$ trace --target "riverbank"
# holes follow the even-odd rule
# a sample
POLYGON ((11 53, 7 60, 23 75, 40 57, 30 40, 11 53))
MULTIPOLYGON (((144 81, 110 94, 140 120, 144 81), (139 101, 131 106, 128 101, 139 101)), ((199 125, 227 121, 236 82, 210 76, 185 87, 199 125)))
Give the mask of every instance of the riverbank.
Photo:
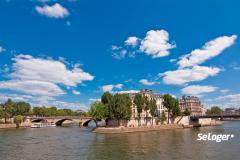
MULTIPOLYGON (((0 129, 5 129, 16 128, 16 124, 12 123, 8 123, 10 124, 0 124, 0 129)), ((20 126, 20 128, 27 128, 31 126, 29 123, 21 123, 20 126)))
POLYGON ((169 124, 167 125, 150 126, 144 127, 132 127, 134 128, 126 127, 122 127, 124 126, 118 127, 99 127, 95 128, 92 132, 97 133, 126 133, 137 132, 141 132, 154 131, 166 129, 182 129, 192 127, 190 126, 186 126, 173 124, 169 124))

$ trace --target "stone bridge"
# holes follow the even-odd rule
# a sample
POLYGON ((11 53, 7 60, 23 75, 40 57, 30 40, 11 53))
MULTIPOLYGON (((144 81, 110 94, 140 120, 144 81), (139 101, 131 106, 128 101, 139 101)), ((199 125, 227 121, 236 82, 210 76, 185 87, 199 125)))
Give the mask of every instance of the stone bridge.
POLYGON ((78 126, 88 126, 88 125, 91 121, 95 122, 96 126, 97 125, 97 121, 93 118, 91 117, 87 117, 71 116, 56 116, 54 117, 28 117, 26 120, 30 123, 39 122, 43 122, 54 123, 58 126, 61 126, 64 122, 67 123, 76 123, 80 125, 78 126))

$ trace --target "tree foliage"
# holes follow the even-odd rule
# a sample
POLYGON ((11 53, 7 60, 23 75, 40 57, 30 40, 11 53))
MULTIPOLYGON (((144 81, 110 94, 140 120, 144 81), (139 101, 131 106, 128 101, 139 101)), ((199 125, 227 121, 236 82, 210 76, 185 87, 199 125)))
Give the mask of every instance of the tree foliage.
POLYGON ((183 113, 184 116, 189 116, 191 114, 189 110, 187 109, 185 109, 183 113))
POLYGON ((152 125, 153 123, 153 117, 157 116, 156 115, 157 107, 156 100, 155 99, 151 99, 151 101, 150 99, 148 103, 149 105, 149 110, 152 117, 152 125))
POLYGON ((165 114, 163 110, 161 113, 161 117, 160 118, 161 124, 164 124, 164 120, 165 122, 166 120, 167 119, 165 114))
POLYGON ((221 108, 217 106, 213 106, 213 108, 212 106, 210 110, 207 110, 206 114, 213 115, 220 115, 222 112, 221 108))
POLYGON ((175 117, 180 115, 181 114, 178 102, 178 100, 173 97, 169 94, 165 94, 163 97, 164 101, 163 100, 163 105, 167 108, 168 112, 168 122, 169 124, 170 116, 170 114, 172 118, 176 118, 175 117))
POLYGON ((91 105, 90 111, 89 111, 91 116, 94 117, 98 120, 106 119, 108 114, 108 111, 106 105, 101 102, 97 102, 99 101, 95 102, 91 105))
POLYGON ((19 128, 20 125, 23 121, 23 116, 21 115, 17 115, 14 119, 14 123, 15 123, 17 128, 19 128))
POLYGON ((21 101, 19 102, 15 102, 10 99, 7 100, 7 101, 0 106, 0 118, 4 118, 6 123, 8 118, 12 118, 16 116, 30 116, 34 115, 39 117, 40 115, 41 117, 52 116, 90 116, 87 113, 74 111, 70 109, 58 109, 55 107, 35 107, 31 108, 31 106, 29 103, 21 101))

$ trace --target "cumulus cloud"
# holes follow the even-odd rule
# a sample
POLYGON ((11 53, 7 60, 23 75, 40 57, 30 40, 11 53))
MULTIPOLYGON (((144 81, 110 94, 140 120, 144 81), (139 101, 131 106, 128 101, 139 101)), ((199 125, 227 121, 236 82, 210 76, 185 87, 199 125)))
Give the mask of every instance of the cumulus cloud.
POLYGON ((148 55, 152 56, 153 58, 157 58, 167 56, 170 54, 169 50, 176 47, 176 45, 169 43, 169 34, 167 31, 163 30, 151 30, 146 33, 146 36, 141 42, 140 50, 148 55))
POLYGON ((182 85, 189 82, 200 81, 205 79, 209 77, 210 76, 216 76, 221 70, 220 68, 214 67, 197 66, 193 66, 195 67, 183 69, 179 69, 174 71, 169 71, 165 72, 162 74, 160 75, 163 75, 163 81, 165 84, 182 85))
POLYGON ((211 86, 207 85, 209 86, 204 85, 206 86, 198 85, 190 85, 192 86, 188 86, 182 89, 181 90, 182 94, 193 95, 198 95, 198 96, 204 93, 208 93, 213 92, 217 90, 217 87, 211 86))
POLYGON ((112 84, 108 84, 110 85, 106 85, 102 86, 102 91, 105 92, 111 92, 115 87, 117 89, 121 89, 123 86, 123 84, 118 84, 114 85, 112 84))
POLYGON ((51 6, 47 5, 42 6, 44 7, 36 6, 35 8, 38 13, 42 15, 44 15, 48 17, 55 18, 64 18, 69 15, 69 13, 67 9, 62 6, 58 3, 55 3, 55 4, 51 6))
POLYGON ((170 54, 169 50, 174 48, 177 46, 176 45, 169 42, 169 34, 167 31, 163 30, 151 30, 146 33, 146 34, 145 38, 141 39, 135 36, 131 36, 126 39, 128 40, 125 40, 124 45, 120 46, 113 45, 112 48, 113 53, 113 57, 117 59, 123 59, 127 56, 133 58, 131 57, 135 57, 136 53, 138 53, 142 52, 150 56, 152 56, 152 58, 158 58, 167 56, 170 54), (130 47, 127 46, 132 46, 130 47))
POLYGON ((179 62, 178 63, 178 64, 180 68, 189 67, 201 64, 205 62, 205 61, 214 57, 220 54, 227 48, 234 44, 235 41, 237 37, 236 35, 231 35, 233 36, 222 36, 212 40, 206 43, 205 44, 201 49, 197 49, 193 50, 190 54, 185 55, 182 57, 181 57, 179 62))
POLYGON ((13 59, 14 63, 13 64, 13 71, 10 75, 11 78, 17 79, 28 80, 32 80, 45 81, 54 83, 63 84, 63 85, 73 87, 80 83, 84 81, 90 81, 94 79, 94 77, 90 74, 82 70, 79 65, 76 64, 71 70, 67 68, 67 66, 62 62, 54 60, 48 59, 39 58, 35 58, 29 55, 19 55, 14 58, 13 59))
POLYGON ((65 94, 65 93, 60 87, 53 83, 49 82, 34 80, 11 80, 9 81, 0 81, 0 89, 5 89, 9 90, 18 91, 22 93, 38 96, 57 96, 65 94))
POLYGON ((134 47, 138 45, 139 41, 139 39, 137 37, 133 36, 131 37, 127 37, 129 38, 125 41, 125 45, 131 46, 134 47))
POLYGON ((146 79, 142 79, 138 81, 140 82, 140 83, 144 85, 151 86, 157 84, 157 82, 152 82, 146 79))
MULTIPOLYGON (((5 73, 7 78, 10 80, 0 81, 0 90, 13 91, 18 95, 16 96, 11 96, 6 95, 5 98, 10 97, 16 100, 21 99, 21 98, 35 105, 51 105, 55 101, 56 101, 55 97, 63 95, 67 93, 62 89, 65 87, 65 89, 75 87, 79 84, 83 83, 84 81, 88 81, 93 80, 94 77, 88 73, 83 71, 78 64, 74 64, 66 63, 65 59, 61 61, 57 61, 50 58, 34 58, 33 56, 20 54, 14 57, 12 66, 5 66, 9 69, 5 73), (27 98, 26 96, 30 96, 32 98, 27 98), (23 94, 25 95, 23 98, 23 94)), ((80 94, 80 92, 73 89, 72 92, 74 94, 80 94)), ((4 96, 1 96, 2 98, 3 100, 4 96)))
POLYGON ((72 93, 76 95, 80 95, 80 92, 76 90, 72 90, 72 93))

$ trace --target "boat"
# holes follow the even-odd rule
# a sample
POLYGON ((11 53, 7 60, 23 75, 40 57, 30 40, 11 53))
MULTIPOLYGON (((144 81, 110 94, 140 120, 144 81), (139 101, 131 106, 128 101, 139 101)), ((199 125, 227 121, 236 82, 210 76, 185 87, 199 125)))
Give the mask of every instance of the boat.
POLYGON ((31 128, 38 128, 51 127, 56 127, 56 124, 52 123, 33 123, 31 126, 31 128))

